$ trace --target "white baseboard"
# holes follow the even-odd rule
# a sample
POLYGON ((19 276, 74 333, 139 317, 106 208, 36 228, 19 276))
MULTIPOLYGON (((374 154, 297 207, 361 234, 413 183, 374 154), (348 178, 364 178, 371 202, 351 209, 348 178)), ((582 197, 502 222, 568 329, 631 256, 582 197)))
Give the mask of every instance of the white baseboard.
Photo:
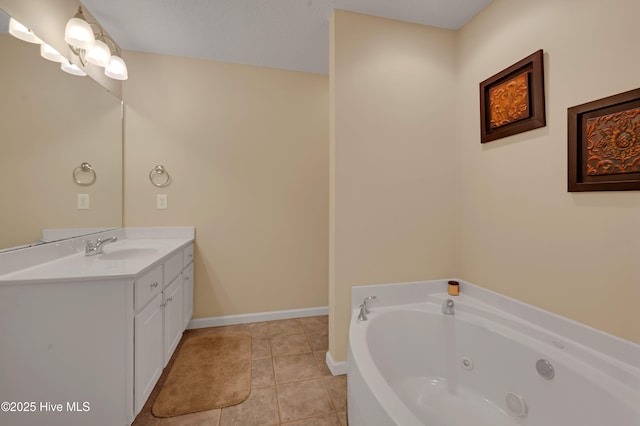
POLYGON ((223 316, 215 317, 192 319, 188 324, 187 329, 193 329, 232 325, 276 320, 296 318, 324 315, 328 315, 328 307, 321 307, 276 311, 258 313, 223 316))
POLYGON ((336 362, 333 359, 329 350, 326 354, 326 363, 333 376, 347 374, 347 361, 336 362))

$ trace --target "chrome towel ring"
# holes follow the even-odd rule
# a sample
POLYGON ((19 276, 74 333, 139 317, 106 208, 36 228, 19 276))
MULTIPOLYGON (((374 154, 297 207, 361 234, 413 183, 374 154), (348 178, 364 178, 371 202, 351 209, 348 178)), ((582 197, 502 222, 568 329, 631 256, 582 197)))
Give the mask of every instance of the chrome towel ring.
POLYGON ((89 163, 83 162, 72 171, 73 178, 76 184, 83 186, 89 186, 95 183, 97 177, 95 171, 89 163), (90 176, 89 180, 82 180, 78 177, 83 174, 89 174, 90 176))
POLYGON ((149 178, 152 184, 157 187, 165 187, 169 185, 171 181, 171 177, 163 165, 157 165, 149 174, 149 178))

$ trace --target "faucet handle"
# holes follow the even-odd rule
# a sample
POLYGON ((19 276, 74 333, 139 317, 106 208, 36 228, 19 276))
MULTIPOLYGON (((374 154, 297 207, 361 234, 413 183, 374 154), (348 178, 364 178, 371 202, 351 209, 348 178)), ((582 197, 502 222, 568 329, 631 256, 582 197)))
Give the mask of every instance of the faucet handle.
POLYGON ((364 303, 359 306, 360 307, 360 311, 357 319, 360 321, 368 321, 366 308, 364 303))
POLYGON ((365 313, 369 313, 368 304, 366 303, 374 300, 377 299, 377 296, 368 296, 363 299, 362 307, 365 312, 365 313))

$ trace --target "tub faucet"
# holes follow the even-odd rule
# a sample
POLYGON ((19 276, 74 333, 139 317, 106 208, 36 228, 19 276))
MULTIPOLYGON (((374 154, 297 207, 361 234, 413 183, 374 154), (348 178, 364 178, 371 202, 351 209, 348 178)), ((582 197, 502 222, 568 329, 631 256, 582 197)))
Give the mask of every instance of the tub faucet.
POLYGON ((448 299, 447 300, 443 302, 442 309, 442 313, 446 315, 454 315, 454 307, 455 305, 453 301, 454 300, 448 299))
POLYGON ((104 239, 100 238, 97 238, 96 243, 90 241, 86 241, 85 252, 85 256, 90 256, 94 255, 101 254, 103 250, 103 246, 108 243, 117 241, 117 237, 113 237, 104 239))
POLYGON ((358 307, 360 307, 360 312, 358 316, 358 320, 360 321, 364 321, 368 320, 367 315, 369 312, 367 302, 371 301, 377 298, 376 296, 368 296, 364 298, 362 304, 358 307))

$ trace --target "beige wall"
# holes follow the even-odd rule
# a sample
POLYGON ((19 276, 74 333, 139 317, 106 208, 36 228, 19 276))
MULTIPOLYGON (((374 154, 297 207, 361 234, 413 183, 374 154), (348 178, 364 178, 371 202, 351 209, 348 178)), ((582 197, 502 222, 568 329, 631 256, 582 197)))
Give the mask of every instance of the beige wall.
POLYGON ((640 261, 637 256, 640 243, 640 196, 638 192, 567 193, 567 108, 576 105, 640 87, 640 57, 637 53, 637 18, 640 14, 640 2, 633 0, 598 1, 592 0, 543 0, 532 2, 495 0, 459 32, 457 40, 457 151, 460 201, 458 220, 459 275, 466 280, 630 340, 640 343, 640 261), (478 83, 540 48, 544 49, 547 123, 546 127, 483 145, 479 142, 478 83))
POLYGON ((191 225, 196 227, 195 286, 195 318, 322 306, 327 306, 328 198, 328 77, 321 75, 132 52, 126 52, 130 78, 123 87, 126 107, 125 133, 125 226, 158 226, 191 225), (173 178, 168 188, 156 188, 149 182, 148 173, 156 164, 163 164, 173 178), (156 210, 156 194, 168 194, 168 210, 156 210))
POLYGON ((594 1, 542 1, 530 3, 497 0, 456 33, 338 11, 332 23, 331 50, 331 201, 329 283, 331 322, 330 351, 335 361, 346 359, 351 286, 455 276, 632 341, 640 342, 640 263, 637 259, 637 247, 640 242, 640 199, 635 192, 567 193, 567 107, 639 87, 640 58, 627 52, 635 51, 634 17, 640 13, 640 3, 624 0, 606 3, 594 1), (539 49, 544 48, 547 127, 480 145, 478 83, 539 49), (616 23, 604 28, 602 22, 616 23))
POLYGON ((330 351, 335 361, 346 360, 351 286, 449 277, 454 273, 454 181, 456 173, 454 155, 455 32, 341 11, 335 11, 332 24, 330 80, 332 120, 331 145, 332 178, 331 185, 330 268, 330 351))
POLYGON ((0 105, 0 191, 2 197, 0 212, 0 249, 32 243, 41 237, 42 228, 120 227, 122 223, 122 137, 121 102, 92 80, 69 75, 61 71, 58 64, 45 60, 39 56, 39 46, 21 41, 7 34, 0 34, 0 80, 2 84, 2 101, 0 105), (95 185, 79 186, 73 182, 72 171, 83 162, 90 162, 97 174, 95 185), (79 192, 90 195, 90 210, 78 210, 76 197, 79 192))

